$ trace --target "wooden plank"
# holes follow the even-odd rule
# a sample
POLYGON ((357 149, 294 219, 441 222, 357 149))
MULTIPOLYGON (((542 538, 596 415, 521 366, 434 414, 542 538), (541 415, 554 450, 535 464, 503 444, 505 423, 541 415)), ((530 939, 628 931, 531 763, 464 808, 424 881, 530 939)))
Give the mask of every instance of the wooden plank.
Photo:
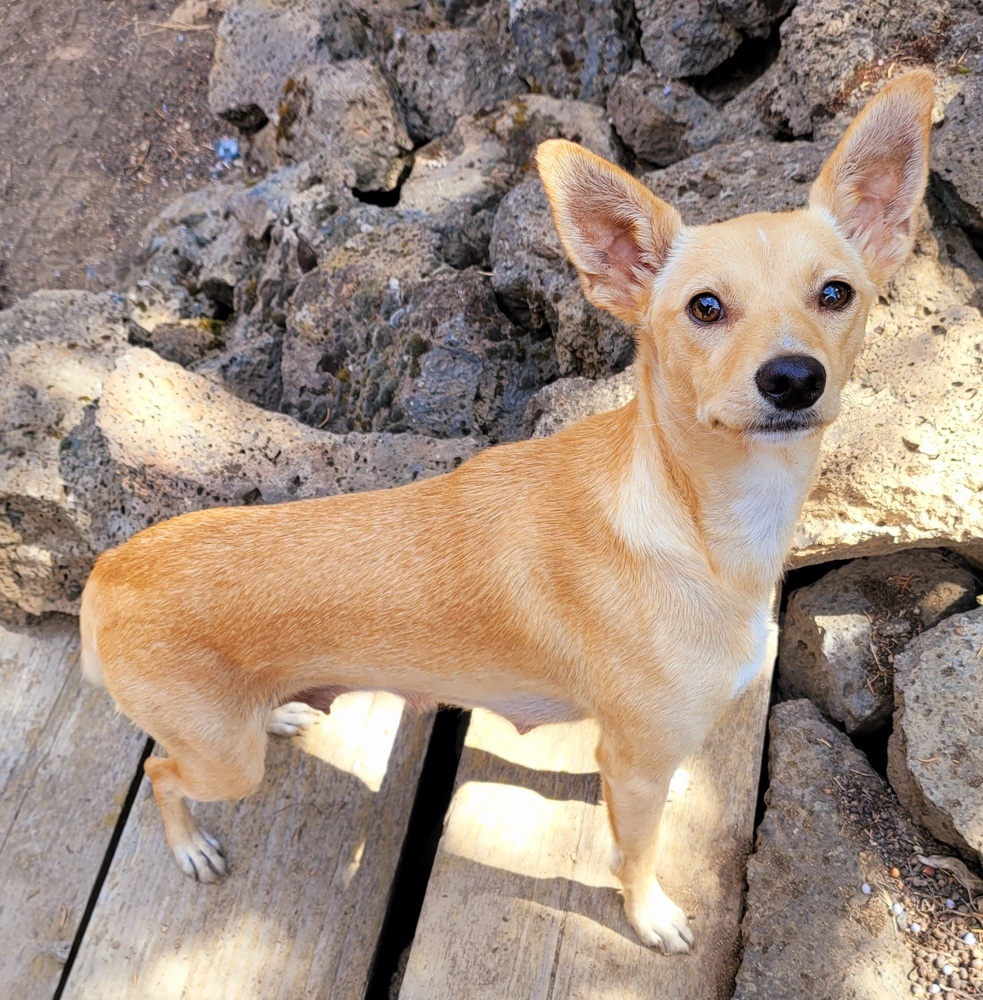
POLYGON ((737 965, 746 858, 750 851, 774 656, 774 642, 765 669, 701 748, 683 767, 690 777, 688 790, 670 795, 663 822, 659 871, 665 889, 691 916, 698 943, 691 955, 666 957, 640 945, 623 914, 616 880, 609 871, 612 843, 594 758, 597 732, 593 722, 542 727, 521 738, 509 724, 489 713, 475 712, 467 736, 462 764, 400 993, 401 1000, 431 1000, 436 997, 500 998, 631 998, 730 997, 737 965))
POLYGON ((78 667, 78 634, 75 619, 57 618, 33 627, 0 626, 0 680, 4 689, 0 707, 0 986, 0 996, 29 1000, 53 995, 144 746, 146 738, 116 714, 106 695, 83 681, 78 667))
POLYGON ((355 998, 364 992, 415 792, 433 717, 411 714, 400 699, 388 694, 355 693, 341 696, 323 721, 295 740, 271 739, 266 778, 258 793, 239 803, 195 804, 194 809, 204 828, 220 839, 232 865, 231 876, 218 886, 198 885, 180 873, 164 843, 162 822, 145 781, 122 837, 63 996, 70 998, 152 997, 156 1000, 199 1000, 216 997, 355 998))

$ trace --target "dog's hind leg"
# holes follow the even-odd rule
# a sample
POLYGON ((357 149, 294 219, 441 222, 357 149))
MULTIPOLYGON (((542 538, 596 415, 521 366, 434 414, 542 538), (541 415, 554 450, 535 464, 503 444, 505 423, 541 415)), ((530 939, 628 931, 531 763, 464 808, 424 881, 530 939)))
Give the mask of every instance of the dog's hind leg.
POLYGON ((198 826, 191 814, 186 798, 197 801, 223 801, 244 798, 253 792, 261 782, 265 768, 266 735, 261 725, 251 725, 246 733, 239 732, 225 753, 218 753, 211 746, 206 753, 184 741, 167 758, 149 757, 144 766, 164 821, 166 839, 181 870, 201 882, 218 882, 227 872, 226 860, 217 840, 198 826))

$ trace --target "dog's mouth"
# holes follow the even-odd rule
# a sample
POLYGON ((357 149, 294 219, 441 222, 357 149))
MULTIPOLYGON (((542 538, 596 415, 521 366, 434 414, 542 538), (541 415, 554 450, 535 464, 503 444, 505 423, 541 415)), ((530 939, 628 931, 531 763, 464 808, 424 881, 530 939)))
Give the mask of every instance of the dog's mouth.
POLYGON ((777 438, 785 436, 799 436, 822 429, 826 424, 816 412, 800 412, 790 413, 778 413, 748 424, 744 429, 744 433, 749 436, 772 438, 777 438))

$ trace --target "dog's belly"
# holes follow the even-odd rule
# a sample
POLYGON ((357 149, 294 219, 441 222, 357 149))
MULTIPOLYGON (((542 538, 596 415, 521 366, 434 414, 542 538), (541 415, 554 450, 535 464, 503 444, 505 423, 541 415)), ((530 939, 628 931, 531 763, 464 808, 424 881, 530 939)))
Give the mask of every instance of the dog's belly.
POLYGON ((513 696, 486 702, 475 706, 489 709, 509 721, 521 736, 540 725, 580 720, 585 714, 563 700, 536 695, 518 694, 513 696))
MULTIPOLYGON (((583 713, 578 711, 570 704, 560 699, 530 694, 518 694, 490 700, 463 700, 455 703, 467 708, 484 707, 500 715, 512 724, 521 735, 540 725, 551 723, 577 720, 584 717, 583 713)), ((303 702, 328 714, 335 698, 348 691, 358 690, 354 687, 327 686, 307 689, 292 696, 290 700, 303 702)), ((418 711, 429 711, 444 701, 427 694, 392 689, 393 693, 403 698, 411 709, 418 711)))

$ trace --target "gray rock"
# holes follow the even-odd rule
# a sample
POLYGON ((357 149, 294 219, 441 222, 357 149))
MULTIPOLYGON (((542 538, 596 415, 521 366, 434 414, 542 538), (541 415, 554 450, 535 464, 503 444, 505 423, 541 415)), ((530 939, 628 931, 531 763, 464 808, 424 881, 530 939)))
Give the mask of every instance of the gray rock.
POLYGON ((647 63, 664 79, 705 75, 720 65, 736 52, 742 38, 740 31, 725 17, 715 0, 636 0, 635 7, 641 30, 641 46, 647 63))
POLYGON ((767 104, 776 131, 797 137, 836 133, 872 95, 872 85, 886 78, 897 65, 898 55, 907 56, 911 63, 931 63, 946 35, 951 18, 948 2, 926 4, 916 0, 874 0, 862 3, 843 4, 837 0, 799 0, 780 28, 781 48, 771 79, 767 104))
POLYGON ((441 237, 440 256, 454 267, 461 268, 473 265, 487 267, 489 242, 495 210, 502 196, 532 169, 532 158, 539 143, 549 138, 563 137, 576 141, 616 162, 622 154, 603 109, 582 102, 562 101, 540 95, 530 95, 513 99, 476 114, 460 117, 448 134, 426 145, 415 154, 411 175, 401 189, 397 212, 404 217, 434 227, 441 237))
POLYGON ((620 162, 622 154, 603 109, 582 102, 562 101, 540 95, 529 95, 507 101, 483 112, 458 118, 450 133, 416 151, 412 172, 401 190, 399 210, 408 215, 440 215, 451 209, 457 217, 479 206, 492 205, 531 168, 535 151, 541 142, 551 138, 567 138, 615 162, 620 162))
POLYGON ((980 111, 983 106, 983 79, 977 76, 967 77, 963 88, 946 107, 944 120, 933 136, 932 153, 933 188, 939 195, 957 223, 983 237, 983 172, 980 168, 981 162, 978 126, 980 111))
POLYGON ((903 805, 937 838, 979 859, 983 859, 983 704, 980 694, 983 689, 983 608, 952 617, 914 640, 895 662, 896 715, 888 749, 888 776, 903 805))
POLYGON ((387 69, 396 84, 410 133, 417 144, 429 141, 450 131, 457 119, 506 98, 523 93, 527 88, 517 72, 514 46, 503 25, 494 22, 462 28, 402 27, 396 29, 386 63, 387 69))
POLYGON ((496 442, 522 437, 522 418, 530 397, 543 382, 557 376, 551 343, 516 330, 499 310, 488 278, 472 268, 458 275, 442 278, 420 296, 398 325, 399 337, 407 346, 407 354, 422 351, 397 384, 389 420, 403 422, 412 431, 446 437, 471 434, 496 442))
POLYGON ((689 85, 681 81, 666 82, 644 64, 636 63, 629 72, 619 78, 608 95, 607 107, 617 133, 641 160, 660 167, 671 164, 711 145, 722 135, 722 125, 715 107, 703 98, 689 85))
POLYGON ((635 396, 634 370, 627 369, 621 373, 597 381, 579 377, 559 379, 540 389, 530 400, 525 413, 524 425, 528 436, 537 437, 549 436, 566 427, 594 414, 617 409, 625 405, 635 396))
POLYGON ((640 178, 654 193, 675 206, 687 224, 706 224, 753 212, 782 211, 806 206, 810 185, 819 172, 829 150, 828 146, 805 142, 781 142, 760 139, 747 142, 717 145, 663 169, 645 174, 640 178))
POLYGON ((751 37, 762 37, 768 35, 774 22, 785 16, 794 5, 797 0, 715 0, 716 6, 727 20, 751 37))
POLYGON ((544 93, 552 96, 602 103, 615 79, 630 66, 634 13, 630 0, 616 0, 610 3, 598 3, 594 0, 573 0, 560 4, 547 0, 509 0, 509 28, 518 52, 519 73, 534 93, 544 93))
POLYGON ((162 322, 145 331, 141 329, 131 337, 132 344, 148 347, 166 360, 188 367, 200 362, 224 348, 226 324, 212 320, 182 320, 175 322, 162 322))
POLYGON ((70 433, 99 395, 118 355, 127 349, 130 327, 120 298, 83 292, 47 291, 36 293, 0 313, 0 383, 6 387, 0 400, 0 614, 19 609, 32 614, 73 610, 92 557, 84 516, 60 475, 60 461, 71 442, 70 433))
POLYGON ((478 434, 495 441, 517 436, 522 414, 531 392, 556 375, 551 343, 516 329, 498 310, 489 281, 472 269, 456 273, 437 258, 439 236, 427 227, 404 223, 351 240, 325 257, 323 265, 303 278, 292 300, 283 350, 283 408, 307 423, 337 430, 418 430, 439 435, 478 434))
MULTIPOLYGON (((251 217, 245 226, 231 209, 243 199, 246 186, 217 184, 177 199, 155 218, 145 232, 143 249, 128 278, 128 296, 138 322, 150 331, 158 323, 229 315, 235 285, 260 264, 266 252, 264 241, 250 237, 251 217)), ((260 203, 254 200, 249 209, 256 212, 260 203)))
POLYGON ((734 1000, 878 1000, 910 996, 909 970, 913 962, 879 889, 886 881, 883 874, 894 865, 904 866, 917 838, 882 779, 842 733, 823 720, 812 703, 802 700, 774 706, 770 721, 769 776, 765 815, 759 827, 756 850, 747 863, 748 896, 743 924, 744 951, 736 982, 734 1000), (879 887, 864 895, 863 884, 879 887))
POLYGON ((280 367, 284 329, 267 317, 278 308, 274 303, 271 310, 257 309, 257 315, 240 314, 222 330, 222 344, 210 344, 210 350, 190 362, 161 350, 158 343, 151 339, 150 346, 163 357, 177 362, 206 377, 221 388, 245 401, 266 409, 278 410, 282 397, 282 377, 280 367))
POLYGON ((791 594, 779 640, 778 688, 783 699, 808 698, 828 717, 843 723, 849 733, 869 732, 886 724, 894 710, 893 665, 896 657, 918 633, 931 628, 950 615, 976 608, 977 584, 972 574, 954 565, 943 553, 927 550, 912 550, 888 556, 854 560, 791 594))
POLYGON ((294 72, 313 63, 347 59, 366 54, 368 39, 356 6, 341 0, 234 0, 219 25, 210 79, 209 104, 213 113, 246 130, 260 129, 269 119, 277 123, 279 104, 284 85, 294 72))
POLYGON ((316 170, 321 161, 342 168, 350 188, 390 191, 396 186, 408 164, 408 157, 412 144, 395 106, 386 81, 373 63, 367 60, 352 59, 338 64, 317 65, 298 69, 284 85, 276 134, 278 152, 289 161, 311 160, 316 170))
POLYGON ((635 351, 632 334, 624 325, 586 300, 574 270, 567 262, 555 230, 545 193, 538 179, 531 178, 517 186, 502 202, 496 214, 490 247, 493 286, 516 323, 528 330, 551 330, 555 343, 560 374, 598 377, 622 370, 631 360, 635 351))

